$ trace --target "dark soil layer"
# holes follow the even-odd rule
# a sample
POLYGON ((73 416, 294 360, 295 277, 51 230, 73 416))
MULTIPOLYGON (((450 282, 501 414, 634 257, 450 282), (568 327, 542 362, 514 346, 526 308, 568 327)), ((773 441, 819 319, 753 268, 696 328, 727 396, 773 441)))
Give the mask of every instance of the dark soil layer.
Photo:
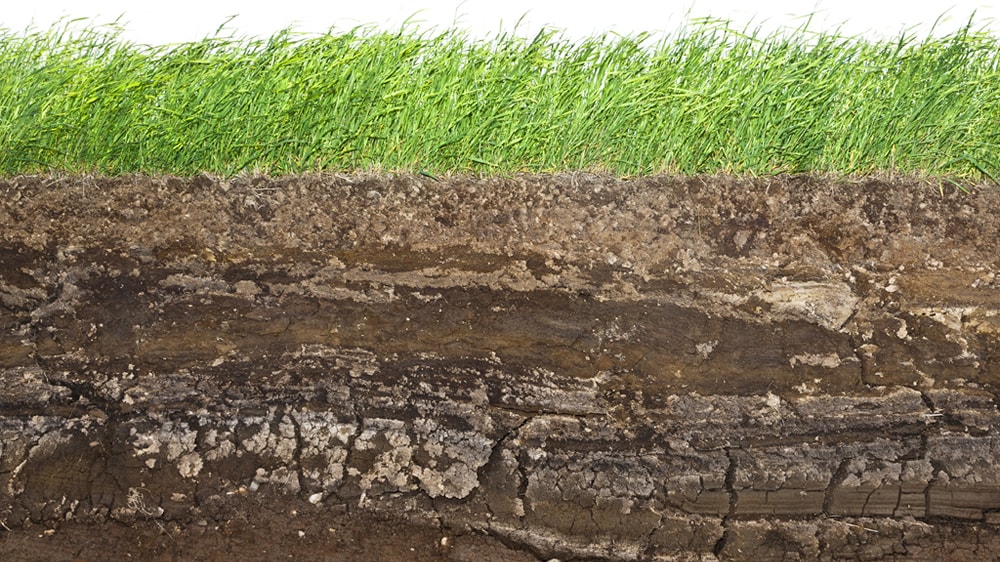
POLYGON ((0 181, 0 560, 204 559, 455 560, 613 559, 638 560, 896 559, 901 560, 986 560, 1000 557, 1000 190, 970 188, 969 193, 911 182, 656 177, 629 181, 580 174, 487 179, 297 177, 293 178, 13 178, 0 181))

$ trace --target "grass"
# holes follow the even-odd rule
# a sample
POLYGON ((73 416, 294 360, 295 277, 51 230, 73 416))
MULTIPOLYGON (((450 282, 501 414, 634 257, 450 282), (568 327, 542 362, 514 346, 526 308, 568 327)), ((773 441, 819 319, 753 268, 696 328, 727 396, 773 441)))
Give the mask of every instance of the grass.
POLYGON ((844 174, 901 173, 995 180, 1000 169, 1000 41, 969 26, 947 37, 919 39, 904 35, 892 41, 873 41, 800 29, 767 35, 734 29, 720 21, 695 21, 680 33, 662 38, 603 36, 572 42, 549 30, 531 39, 508 35, 475 41, 459 31, 390 33, 367 28, 302 38, 286 30, 264 40, 218 37, 161 48, 129 44, 112 28, 61 28, 17 34, 0 29, 0 174, 64 171, 74 173, 211 173, 230 175, 250 170, 274 174, 314 171, 377 171, 502 173, 586 170, 626 175, 724 173, 760 175, 803 172, 844 174))

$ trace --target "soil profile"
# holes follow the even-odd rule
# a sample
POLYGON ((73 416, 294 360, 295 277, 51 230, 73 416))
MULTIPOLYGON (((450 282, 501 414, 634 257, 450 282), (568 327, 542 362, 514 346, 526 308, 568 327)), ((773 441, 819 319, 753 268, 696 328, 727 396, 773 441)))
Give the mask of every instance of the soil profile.
POLYGON ((794 559, 986 560, 1000 558, 1000 221, 1000 189, 894 179, 651 177, 630 180, 583 174, 482 178, 301 176, 291 177, 11 177, 0 182, 0 559, 17 560, 183 559, 446 560, 737 560, 794 559))

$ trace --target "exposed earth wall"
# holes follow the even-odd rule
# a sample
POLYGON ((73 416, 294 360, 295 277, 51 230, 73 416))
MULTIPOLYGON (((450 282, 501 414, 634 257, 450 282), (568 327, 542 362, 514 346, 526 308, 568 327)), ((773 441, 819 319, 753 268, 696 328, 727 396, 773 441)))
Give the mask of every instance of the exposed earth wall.
POLYGON ((0 180, 0 559, 99 559, 112 550, 148 559, 283 558, 508 560, 994 559, 1000 556, 1000 231, 1000 192, 990 186, 962 191, 914 181, 654 177, 634 180, 569 174, 485 179, 466 178, 306 176, 274 179, 19 177, 0 180))

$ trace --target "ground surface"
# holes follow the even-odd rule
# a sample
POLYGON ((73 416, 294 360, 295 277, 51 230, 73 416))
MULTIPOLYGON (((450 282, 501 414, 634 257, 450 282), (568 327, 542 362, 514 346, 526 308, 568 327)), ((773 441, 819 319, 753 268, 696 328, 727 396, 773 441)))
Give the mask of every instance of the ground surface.
POLYGON ((628 182, 581 174, 487 179, 297 177, 293 178, 7 178, 0 184, 0 559, 98 560, 115 551, 139 559, 301 558, 343 560, 725 559, 838 558, 928 560, 1000 557, 1000 280, 1000 191, 987 187, 965 192, 912 182, 655 177, 628 182))

